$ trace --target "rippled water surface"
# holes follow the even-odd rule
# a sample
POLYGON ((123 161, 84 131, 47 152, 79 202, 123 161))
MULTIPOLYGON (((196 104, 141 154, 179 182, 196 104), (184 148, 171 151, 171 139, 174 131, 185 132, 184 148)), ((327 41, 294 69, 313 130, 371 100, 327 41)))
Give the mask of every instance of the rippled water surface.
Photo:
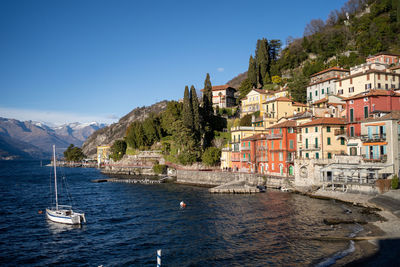
POLYGON ((355 216, 344 212, 343 204, 275 191, 253 195, 221 195, 209 194, 207 189, 173 184, 147 185, 116 183, 91 183, 91 179, 98 179, 104 177, 97 169, 62 169, 61 173, 65 173, 74 204, 86 214, 87 224, 79 228, 47 222, 44 213, 39 215, 38 210, 44 211, 50 203, 50 167, 41 167, 38 162, 0 162, 0 262, 2 266, 30 265, 35 266, 99 266, 154 266, 156 262, 156 249, 162 249, 162 266, 256 266, 279 265, 315 265, 325 258, 347 248, 349 244, 345 242, 324 242, 308 239, 317 235, 347 235, 354 231, 352 225, 332 228, 322 223, 323 218, 338 216, 355 216), (186 209, 179 209, 179 203, 183 199, 187 204, 186 209))

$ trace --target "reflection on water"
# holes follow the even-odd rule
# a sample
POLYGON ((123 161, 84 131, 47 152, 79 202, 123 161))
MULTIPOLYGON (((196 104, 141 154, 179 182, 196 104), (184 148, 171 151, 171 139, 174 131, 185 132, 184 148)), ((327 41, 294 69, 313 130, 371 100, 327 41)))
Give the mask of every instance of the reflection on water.
POLYGON ((47 226, 49 230, 52 234, 58 234, 66 231, 70 231, 76 229, 82 229, 83 226, 78 224, 74 225, 73 225, 58 223, 52 221, 47 218, 46 217, 47 226))
POLYGON ((364 220, 357 207, 351 207, 352 213, 346 213, 347 206, 330 201, 312 199, 303 196, 269 190, 266 194, 240 195, 219 195, 209 194, 207 189, 172 184, 148 185, 113 183, 92 184, 91 179, 101 179, 105 177, 94 169, 65 169, 76 206, 84 210, 89 222, 82 226, 65 225, 46 220, 45 214, 31 213, 49 205, 49 169, 45 167, 41 168, 25 163, 19 164, 15 162, 0 163, 0 193, 2 200, 0 207, 0 261, 2 265, 17 266, 23 265, 44 266, 62 265, 69 266, 146 266, 155 264, 155 254, 157 249, 162 249, 162 263, 167 266, 268 266, 285 265, 295 266, 314 265, 335 254, 348 248, 349 242, 323 242, 309 237, 322 236, 349 236, 354 230, 355 225, 340 225, 331 227, 323 223, 323 218, 338 218, 364 220), (180 209, 179 204, 183 200, 187 205, 185 209, 180 209))

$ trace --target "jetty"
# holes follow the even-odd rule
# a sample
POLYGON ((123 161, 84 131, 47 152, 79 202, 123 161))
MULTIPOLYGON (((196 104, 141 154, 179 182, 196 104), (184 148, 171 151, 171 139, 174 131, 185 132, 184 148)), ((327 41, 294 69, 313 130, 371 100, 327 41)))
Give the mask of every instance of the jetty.
POLYGON ((113 182, 122 183, 141 184, 159 184, 167 182, 167 180, 170 178, 168 177, 163 177, 158 179, 140 178, 115 178, 95 179, 90 181, 94 183, 113 182))

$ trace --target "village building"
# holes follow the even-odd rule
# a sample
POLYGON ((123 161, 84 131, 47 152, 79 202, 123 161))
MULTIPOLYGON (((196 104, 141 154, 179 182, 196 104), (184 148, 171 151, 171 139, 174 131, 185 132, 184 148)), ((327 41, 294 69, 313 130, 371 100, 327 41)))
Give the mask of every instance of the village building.
POLYGON ((277 124, 268 128, 268 131, 266 137, 266 143, 264 146, 267 151, 267 160, 263 162, 260 168, 265 170, 269 175, 287 177, 292 177, 294 174, 294 161, 296 154, 296 121, 292 120, 292 121, 289 120, 284 122, 277 124))
POLYGON ((335 82, 341 77, 349 73, 349 70, 344 69, 336 67, 333 67, 314 74, 310 78, 310 82, 307 88, 307 102, 312 103, 324 98, 330 95, 337 95, 336 83, 335 82))
POLYGON ((99 145, 101 146, 97 146, 97 162, 100 166, 100 164, 108 163, 110 158, 111 150, 111 146, 109 145, 99 145))
POLYGON ((307 105, 302 103, 296 102, 287 97, 280 97, 267 101, 263 103, 265 112, 263 119, 265 128, 277 123, 280 118, 293 116, 296 112, 297 113, 303 112, 308 109, 307 105))
POLYGON ((370 62, 373 63, 373 62, 382 63, 389 65, 394 64, 399 64, 400 62, 400 55, 396 54, 382 52, 374 55, 370 56, 366 59, 366 62, 370 62))
POLYGON ((253 136, 259 133, 265 133, 265 127, 237 126, 231 128, 231 139, 229 149, 225 149, 225 153, 230 153, 230 156, 226 155, 220 160, 224 161, 224 167, 232 168, 233 171, 240 171, 242 167, 241 148, 241 140, 242 140, 248 137, 253 136), (230 162, 225 163, 225 159, 228 160, 230 157, 230 162))
POLYGON ((242 117, 248 114, 251 114, 258 111, 260 112, 260 116, 262 117, 265 111, 263 106, 262 104, 265 100, 267 96, 268 93, 266 91, 259 89, 252 89, 246 96, 242 101, 241 106, 241 112, 240 116, 242 117))
POLYGON ((343 97, 338 96, 334 95, 330 95, 311 104, 312 111, 315 117, 335 117, 342 118, 346 116, 346 102, 345 102, 343 97))
POLYGON ((369 62, 350 68, 350 74, 340 78, 337 82, 337 94, 346 98, 362 93, 377 89, 392 90, 399 89, 400 83, 400 74, 391 69, 389 69, 387 64, 376 62, 369 62))
POLYGON ((218 107, 221 108, 227 108, 231 107, 236 106, 236 99, 235 97, 236 89, 228 85, 220 85, 216 86, 212 86, 212 99, 213 107, 214 109, 218 107))
POLYGON ((346 144, 346 137, 340 136, 344 131, 346 123, 344 119, 328 117, 326 118, 318 118, 306 123, 297 126, 298 128, 298 142, 297 149, 299 158, 312 159, 330 159, 337 155, 345 154, 347 149, 346 144))

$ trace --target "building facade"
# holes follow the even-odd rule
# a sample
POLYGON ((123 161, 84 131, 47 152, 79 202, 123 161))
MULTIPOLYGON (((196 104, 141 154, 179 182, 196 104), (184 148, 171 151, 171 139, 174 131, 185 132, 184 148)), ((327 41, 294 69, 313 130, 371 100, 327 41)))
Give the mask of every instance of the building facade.
POLYGON ((218 86, 212 86, 212 97, 213 107, 226 108, 236 106, 236 99, 234 95, 235 95, 236 89, 227 85, 220 85, 218 86))

